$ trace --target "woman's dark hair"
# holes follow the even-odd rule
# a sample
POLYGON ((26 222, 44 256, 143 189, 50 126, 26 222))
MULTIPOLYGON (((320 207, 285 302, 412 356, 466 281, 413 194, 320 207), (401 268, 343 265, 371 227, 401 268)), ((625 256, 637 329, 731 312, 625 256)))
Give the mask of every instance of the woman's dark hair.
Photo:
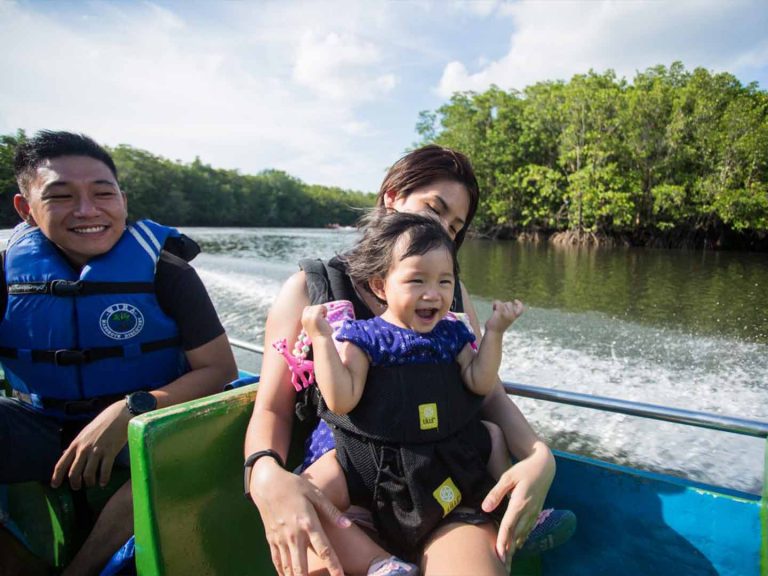
POLYGON ((30 139, 21 143, 17 146, 14 160, 14 173, 22 193, 26 196, 30 184, 38 167, 47 160, 65 156, 85 156, 98 160, 107 166, 117 181, 117 169, 112 158, 109 153, 92 139, 87 136, 63 131, 52 131, 42 130, 30 139))
POLYGON ((477 210, 479 199, 479 186, 471 163, 465 155, 455 150, 435 145, 428 145, 412 151, 402 157, 390 167, 381 185, 376 202, 377 207, 383 207, 385 197, 393 191, 396 197, 405 197, 415 190, 441 180, 453 181, 464 185, 469 194, 469 208, 464 227, 456 234, 455 242, 457 247, 461 246, 468 228, 477 210))
POLYGON ((457 246, 437 219, 422 214, 399 212, 382 213, 373 211, 368 217, 360 240, 351 250, 339 257, 345 262, 350 279, 358 286, 362 286, 371 293, 369 282, 374 277, 385 277, 392 266, 395 255, 395 248, 402 237, 408 242, 399 253, 400 260, 413 256, 425 254, 435 249, 445 248, 450 254, 453 262, 454 277, 458 278, 457 246))

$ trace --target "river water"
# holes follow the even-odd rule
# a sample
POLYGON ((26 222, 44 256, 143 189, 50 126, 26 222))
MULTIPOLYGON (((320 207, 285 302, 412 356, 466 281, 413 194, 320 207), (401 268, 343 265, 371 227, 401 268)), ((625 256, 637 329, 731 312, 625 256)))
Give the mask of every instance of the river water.
MULTIPOLYGON (((492 298, 520 298, 528 309, 505 335, 502 377, 508 381, 768 421, 768 258, 764 254, 626 249, 579 250, 469 239, 461 249, 462 279, 471 293, 482 322, 488 315, 492 298)), ((519 398, 515 400, 540 434, 557 448, 757 493, 762 487, 764 444, 760 439, 519 398)), ((358 236, 354 230, 185 228, 205 250, 193 263, 207 286, 230 335, 261 344, 265 316, 283 281, 297 269, 296 262, 303 257, 327 258, 352 245, 358 236)))
MULTIPOLYGON (((460 253, 462 279, 470 292, 482 322, 488 316, 491 298, 520 298, 528 309, 505 335, 502 377, 513 382, 768 421, 768 257, 764 254, 626 249, 579 250, 468 239, 460 253)), ((534 427, 552 447, 756 493, 762 489, 764 444, 760 439, 518 398, 514 399, 534 427)), ((188 228, 183 231, 199 242, 205 251, 192 262, 205 283, 230 336, 262 344, 264 319, 283 281, 297 269, 296 262, 303 257, 327 258, 354 244, 358 234, 352 230, 208 228, 188 228)), ((238 353, 238 363, 251 370, 259 369, 253 354, 238 353)), ((8 233, 0 231, 0 245, 8 233)))

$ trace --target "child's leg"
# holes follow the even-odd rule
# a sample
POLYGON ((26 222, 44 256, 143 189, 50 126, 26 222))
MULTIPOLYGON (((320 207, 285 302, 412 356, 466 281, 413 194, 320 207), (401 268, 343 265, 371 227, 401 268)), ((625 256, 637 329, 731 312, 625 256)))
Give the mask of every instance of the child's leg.
POLYGON ((491 440, 491 451, 487 466, 487 470, 495 480, 499 479, 503 473, 511 467, 512 463, 502 431, 500 427, 494 423, 482 420, 482 422, 488 430, 491 440))
MULTIPOLYGON (((321 516, 321 523, 341 563, 345 573, 353 575, 365 575, 373 563, 391 557, 389 553, 372 540, 363 530, 354 524, 347 528, 341 528, 333 524, 327 523, 321 516)), ((301 474, 322 491, 336 507, 343 511, 350 507, 349 497, 344 474, 336 458, 335 449, 324 455, 301 474)), ((310 561, 310 568, 314 567, 310 561)))
POLYGON ((347 509, 350 505, 349 496, 344 474, 336 458, 336 450, 331 450, 323 455, 306 469, 301 475, 322 491, 325 496, 338 508, 343 511, 347 509))

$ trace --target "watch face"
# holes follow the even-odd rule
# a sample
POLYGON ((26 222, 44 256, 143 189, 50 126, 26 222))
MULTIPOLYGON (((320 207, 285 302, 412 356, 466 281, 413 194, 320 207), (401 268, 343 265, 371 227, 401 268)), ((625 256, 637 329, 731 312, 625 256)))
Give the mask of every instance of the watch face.
POLYGON ((157 400, 153 395, 145 391, 137 391, 127 396, 127 403, 129 412, 134 415, 142 414, 154 410, 157 405, 157 400))

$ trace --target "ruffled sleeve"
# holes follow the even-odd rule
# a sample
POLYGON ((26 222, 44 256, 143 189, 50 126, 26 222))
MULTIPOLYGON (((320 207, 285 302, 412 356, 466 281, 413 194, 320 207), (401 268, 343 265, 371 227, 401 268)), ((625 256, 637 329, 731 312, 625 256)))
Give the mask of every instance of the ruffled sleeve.
POLYGON ((335 339, 340 342, 349 342, 361 348, 370 358, 375 347, 374 335, 371 332, 371 328, 367 322, 363 320, 345 320, 335 335, 335 339))
POLYGON ((465 345, 474 343, 476 339, 475 335, 471 332, 463 322, 459 320, 444 320, 439 323, 438 328, 440 332, 440 339, 447 348, 448 354, 455 357, 463 349, 465 345))

